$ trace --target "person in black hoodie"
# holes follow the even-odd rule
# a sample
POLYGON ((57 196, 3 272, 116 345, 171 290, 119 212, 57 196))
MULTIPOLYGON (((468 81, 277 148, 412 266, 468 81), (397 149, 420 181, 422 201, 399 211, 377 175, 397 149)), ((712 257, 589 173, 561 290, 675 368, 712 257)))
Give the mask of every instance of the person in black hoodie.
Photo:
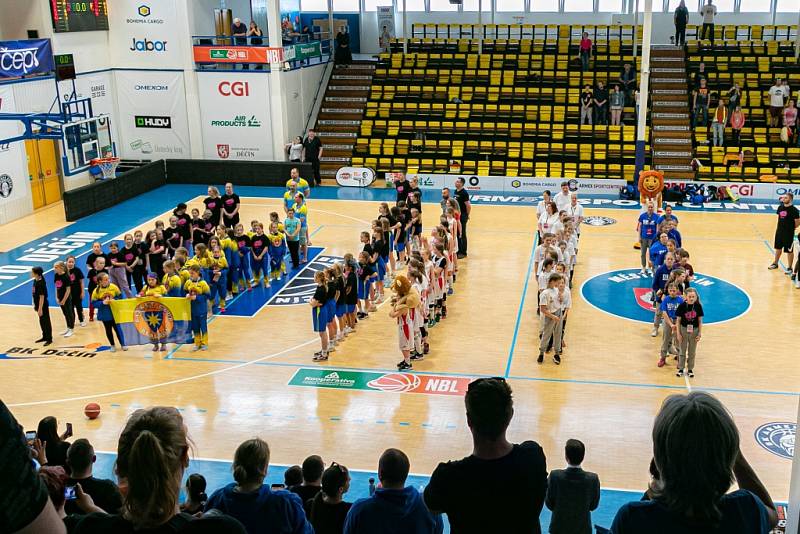
POLYGON ((378 471, 380 486, 371 497, 357 500, 351 507, 344 524, 344 534, 369 534, 380 531, 384 534, 440 534, 444 531, 441 515, 431 513, 427 508, 419 492, 412 486, 405 486, 410 467, 410 463, 406 454, 397 449, 387 449, 380 457, 378 471))
POLYGON ((322 489, 311 501, 309 518, 316 534, 342 534, 346 517, 353 503, 344 501, 343 497, 350 487, 350 479, 349 472, 346 467, 333 462, 324 472, 322 476, 322 489))

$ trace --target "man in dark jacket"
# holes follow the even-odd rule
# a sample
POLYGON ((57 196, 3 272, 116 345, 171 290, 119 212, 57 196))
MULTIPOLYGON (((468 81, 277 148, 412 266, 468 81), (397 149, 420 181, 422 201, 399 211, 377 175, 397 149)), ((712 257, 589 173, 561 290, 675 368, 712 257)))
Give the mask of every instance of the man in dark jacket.
POLYGON ((548 487, 545 504, 553 512, 549 529, 550 534, 592 534, 591 512, 598 507, 600 496, 600 485, 598 476, 594 473, 585 471, 580 467, 585 455, 585 445, 577 440, 571 439, 566 442, 565 454, 568 465, 567 469, 553 470, 548 478, 548 487))
POLYGON ((410 469, 410 464, 407 455, 398 449, 387 449, 379 459, 378 475, 381 485, 371 497, 358 500, 353 504, 347 516, 344 527, 344 534, 368 534, 379 532, 386 534, 441 534, 443 530, 443 523, 440 515, 429 512, 419 492, 412 486, 405 487, 405 483, 410 469))
POLYGON ((676 34, 675 35, 675 44, 678 46, 685 46, 686 28, 688 23, 689 13, 684 0, 682 0, 674 13, 674 22, 676 34))

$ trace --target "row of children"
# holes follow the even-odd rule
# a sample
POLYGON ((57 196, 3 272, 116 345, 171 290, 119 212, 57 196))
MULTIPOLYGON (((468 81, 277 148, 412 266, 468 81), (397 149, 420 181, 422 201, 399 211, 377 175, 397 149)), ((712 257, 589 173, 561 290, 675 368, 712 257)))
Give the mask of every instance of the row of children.
POLYGON ((581 217, 573 217, 565 210, 559 211, 554 201, 547 201, 546 211, 558 215, 557 220, 547 225, 539 235, 541 241, 534 251, 534 269, 537 275, 538 289, 538 299, 537 314, 539 318, 539 354, 536 363, 543 364, 545 353, 553 351, 553 363, 560 365, 563 350, 566 346, 564 335, 567 318, 572 303, 570 290, 577 258, 581 217))

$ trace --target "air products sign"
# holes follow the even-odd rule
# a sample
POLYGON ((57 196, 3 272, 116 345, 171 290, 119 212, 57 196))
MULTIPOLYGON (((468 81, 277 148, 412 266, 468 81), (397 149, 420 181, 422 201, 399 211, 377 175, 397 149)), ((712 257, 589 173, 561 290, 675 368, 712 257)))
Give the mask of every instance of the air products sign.
POLYGON ((273 160, 274 156, 271 140, 269 98, 269 81, 267 76, 255 76, 237 75, 236 71, 216 72, 201 72, 197 72, 203 135, 204 152, 205 158, 220 160, 273 160))
POLYGON ((188 38, 181 40, 182 21, 178 20, 176 0, 117 0, 110 14, 112 56, 118 66, 128 68, 144 67, 151 68, 181 68, 181 50, 184 40, 188 42, 188 38))

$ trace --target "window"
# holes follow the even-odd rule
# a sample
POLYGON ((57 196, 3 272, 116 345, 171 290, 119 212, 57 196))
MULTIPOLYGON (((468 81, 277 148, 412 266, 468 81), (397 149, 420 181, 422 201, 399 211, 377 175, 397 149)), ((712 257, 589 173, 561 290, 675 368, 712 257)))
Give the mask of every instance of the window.
POLYGON ((333 0, 333 8, 335 12, 360 12, 360 4, 359 0, 333 0))
MULTIPOLYGON (((689 0, 685 1, 685 5, 689 11, 690 15, 694 12, 698 10, 698 8, 696 0, 689 0)), ((674 13, 675 9, 680 5, 680 0, 669 0, 668 7, 668 12, 674 13)))
POLYGON ((605 12, 620 13, 622 9, 622 0, 598 0, 598 12, 605 12))
POLYGON ((792 12, 796 14, 798 9, 797 0, 777 0, 777 12, 792 12))
POLYGON ((458 5, 449 3, 449 0, 430 0, 430 11, 436 11, 440 12, 449 11, 458 11, 458 5))
MULTIPOLYGON (((717 8, 717 13, 728 12, 734 12, 734 0, 714 0, 713 3, 717 8)), ((703 0, 703 5, 707 4, 707 0, 703 0)), ((693 11, 689 8, 690 13, 693 11)), ((686 7, 689 7, 688 2, 686 7)))
POLYGON ((771 0, 741 0, 740 9, 741 12, 771 12, 771 0))
POLYGON ((377 11, 377 6, 392 6, 392 0, 365 0, 365 11, 377 11))
POLYGON ((425 4, 424 0, 397 0, 397 8, 399 12, 403 12, 403 1, 405 1, 409 12, 413 11, 424 12, 425 10, 425 4))
POLYGON ((593 0, 564 0, 564 13, 577 12, 593 12, 593 0))
POLYGON ((531 11, 546 12, 559 12, 559 0, 531 0, 531 11))
MULTIPOLYGON (((463 11, 477 12, 478 8, 478 0, 463 0, 463 11)), ((481 0, 482 12, 491 12, 491 0, 481 0)))
POLYGON ((328 12, 328 4, 327 0, 301 0, 301 11, 306 12, 328 12))
POLYGON ((495 4, 497 12, 521 12, 525 10, 524 4, 524 0, 495 0, 495 4))

